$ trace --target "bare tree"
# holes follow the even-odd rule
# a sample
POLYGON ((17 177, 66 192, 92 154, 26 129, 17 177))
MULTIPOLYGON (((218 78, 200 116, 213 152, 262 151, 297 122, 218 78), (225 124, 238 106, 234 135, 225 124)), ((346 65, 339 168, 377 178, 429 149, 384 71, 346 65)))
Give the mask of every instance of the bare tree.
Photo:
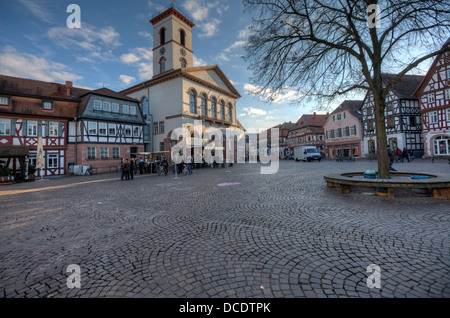
POLYGON ((316 98, 319 103, 336 99, 356 90, 373 94, 375 105, 375 113, 378 159, 378 171, 381 178, 389 178, 389 165, 385 121, 385 99, 388 93, 402 76, 413 70, 421 63, 449 49, 441 46, 450 35, 450 0, 444 0, 289 0, 243 0, 246 8, 257 15, 250 28, 252 32, 246 47, 246 58, 253 73, 253 81, 260 89, 260 93, 268 93, 273 97, 287 89, 296 89, 299 103, 308 98, 316 98), (395 69, 397 76, 389 80, 387 85, 382 73, 391 73, 395 69))

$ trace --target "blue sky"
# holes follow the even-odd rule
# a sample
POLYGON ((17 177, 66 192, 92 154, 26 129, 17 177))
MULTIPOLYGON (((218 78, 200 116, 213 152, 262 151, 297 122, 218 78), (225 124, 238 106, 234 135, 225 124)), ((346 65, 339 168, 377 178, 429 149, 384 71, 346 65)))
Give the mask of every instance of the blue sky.
MULTIPOLYGON (((67 80, 73 81, 75 86, 96 89, 104 86, 117 91, 152 78, 152 26, 148 21, 162 9, 172 4, 171 0, 89 0, 16 0, 0 2, 0 74, 63 83, 67 80), (81 29, 68 29, 66 21, 70 14, 66 12, 67 6, 73 3, 81 7, 81 29)), ((251 23, 251 15, 244 8, 241 0, 177 0, 175 6, 196 24, 193 31, 194 58, 196 66, 217 64, 234 84, 242 96, 237 105, 238 118, 245 128, 268 128, 286 121, 296 122, 302 114, 312 112, 312 107, 292 106, 289 102, 293 96, 292 91, 287 91, 274 103, 269 104, 248 93, 254 88, 250 81, 252 75, 247 69, 247 65, 241 57, 244 53, 243 46, 248 36, 248 27, 251 23)))
MULTIPOLYGON (((6 1, 0 0, 0 74, 63 83, 67 80, 72 81, 75 86, 94 89, 105 87, 119 91, 152 78, 153 72, 152 61, 152 26, 149 20, 162 10, 173 4, 171 0, 23 0, 6 1), (81 29, 68 29, 66 22, 70 14, 66 12, 68 6, 73 3, 81 7, 81 29)), ((261 96, 255 96, 250 93, 256 89, 251 82, 252 74, 247 70, 248 66, 241 57, 245 53, 243 47, 249 35, 248 26, 253 22, 249 12, 245 11, 241 0, 177 0, 174 6, 196 24, 193 31, 194 66, 217 64, 233 83, 242 96, 237 103, 238 118, 245 128, 265 129, 284 122, 296 122, 303 114, 312 112, 317 105, 295 106, 290 103, 296 94, 288 89, 271 104, 261 101, 261 96)), ((364 96, 347 96, 348 99, 362 99, 364 96)), ((425 66, 420 73, 426 73, 431 60, 425 66)), ((342 101, 338 100, 331 107, 331 112, 342 101)))

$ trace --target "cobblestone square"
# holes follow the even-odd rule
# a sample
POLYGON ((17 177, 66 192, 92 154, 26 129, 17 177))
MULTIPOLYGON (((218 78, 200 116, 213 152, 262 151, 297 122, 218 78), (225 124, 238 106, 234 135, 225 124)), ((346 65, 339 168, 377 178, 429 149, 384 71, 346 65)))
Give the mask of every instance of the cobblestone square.
MULTIPOLYGON (((446 200, 415 196, 407 190, 396 195, 395 200, 374 196, 370 189, 361 189, 345 195, 337 189, 327 187, 323 177, 326 173, 376 170, 377 163, 366 160, 353 163, 327 161, 307 163, 281 160, 278 174, 260 175, 260 164, 237 164, 233 167, 196 170, 189 176, 137 176, 133 181, 121 181, 117 173, 87 177, 68 177, 0 187, 0 297, 77 297, 235 298, 350 297, 450 297, 450 203, 446 200), (69 289, 67 267, 72 264, 79 265, 81 288, 69 289), (369 288, 367 284, 370 273, 366 270, 371 263, 380 266, 380 288, 369 288)), ((450 173, 450 165, 445 161, 416 160, 410 163, 397 163, 393 166, 400 171, 450 173)))

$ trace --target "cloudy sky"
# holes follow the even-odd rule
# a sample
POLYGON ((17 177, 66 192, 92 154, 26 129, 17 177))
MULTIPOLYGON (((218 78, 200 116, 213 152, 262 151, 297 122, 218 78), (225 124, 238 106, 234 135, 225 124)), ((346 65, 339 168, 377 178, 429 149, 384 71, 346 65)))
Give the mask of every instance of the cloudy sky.
MULTIPOLYGON (((0 2, 0 74, 64 83, 67 80, 73 81, 75 86, 95 89, 105 87, 118 91, 152 78, 152 44, 152 26, 148 21, 166 7, 172 4, 172 0, 89 0, 15 0, 0 2), (74 2, 81 8, 81 29, 69 29, 66 22, 71 13, 67 13, 67 7, 74 2)), ((257 88, 249 81, 252 75, 248 70, 245 61, 241 58, 244 53, 243 47, 248 38, 248 27, 251 23, 251 14, 245 11, 241 0, 177 0, 175 6, 184 14, 195 23, 193 41, 195 66, 217 64, 234 84, 242 96, 237 105, 238 118, 245 128, 268 128, 283 122, 297 121, 302 114, 312 112, 315 105, 301 107, 290 104, 294 96, 293 91, 287 90, 270 104, 261 101, 261 97, 252 94, 257 88)))

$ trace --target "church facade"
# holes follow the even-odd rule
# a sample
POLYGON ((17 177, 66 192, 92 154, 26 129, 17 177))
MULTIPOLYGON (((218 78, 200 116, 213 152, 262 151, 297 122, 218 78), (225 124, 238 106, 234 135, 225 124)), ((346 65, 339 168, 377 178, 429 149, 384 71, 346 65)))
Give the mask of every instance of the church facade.
POLYGON ((166 152, 169 158, 171 148, 178 141, 173 141, 171 137, 173 131, 178 128, 187 128, 193 135, 194 129, 194 124, 201 121, 203 131, 211 127, 222 130, 225 136, 225 128, 243 128, 237 120, 236 103, 241 96, 223 72, 218 65, 194 67, 192 32, 194 25, 191 21, 174 8, 171 7, 158 15, 150 21, 153 26, 153 78, 125 90, 120 93, 140 101, 143 106, 143 113, 151 127, 153 136, 151 142, 146 144, 146 152, 166 152))

